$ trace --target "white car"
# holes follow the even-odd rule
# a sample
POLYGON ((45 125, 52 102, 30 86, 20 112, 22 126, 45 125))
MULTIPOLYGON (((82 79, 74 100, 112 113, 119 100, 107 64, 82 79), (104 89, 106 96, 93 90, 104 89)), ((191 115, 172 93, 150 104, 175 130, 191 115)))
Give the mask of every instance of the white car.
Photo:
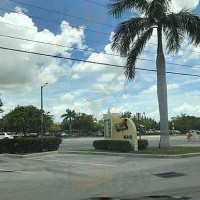
POLYGON ((0 139, 13 139, 13 136, 9 133, 4 132, 0 132, 0 139))

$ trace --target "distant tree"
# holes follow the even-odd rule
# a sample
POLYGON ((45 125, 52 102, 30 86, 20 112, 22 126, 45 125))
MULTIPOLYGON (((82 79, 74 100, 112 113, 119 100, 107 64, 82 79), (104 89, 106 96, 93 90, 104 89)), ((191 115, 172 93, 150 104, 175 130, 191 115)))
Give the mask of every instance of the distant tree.
MULTIPOLYGON (((140 121, 140 125, 142 126, 144 130, 148 130, 153 129, 158 130, 159 128, 159 123, 155 120, 151 118, 146 117, 142 117, 140 121)), ((132 117, 133 122, 135 123, 136 127, 139 127, 139 123, 135 115, 132 117)))
POLYGON ((74 127, 75 129, 80 131, 82 134, 86 135, 90 135, 92 132, 97 130, 98 128, 98 123, 96 119, 91 115, 88 115, 84 113, 79 113, 76 118, 74 122, 74 127))
POLYGON ((132 117, 132 113, 128 111, 127 111, 123 113, 120 113, 120 117, 123 118, 131 118, 132 117))
POLYGON ((54 123, 46 130, 53 133, 56 133, 61 132, 62 128, 61 130, 61 124, 57 123, 54 123))
POLYGON ((1 99, 0 100, 0 113, 3 113, 4 112, 2 108, 3 107, 3 103, 1 99))
POLYGON ((189 130, 200 130, 200 119, 199 117, 191 116, 190 116, 186 114, 183 114, 179 115, 175 116, 177 117, 172 117, 172 120, 170 121, 170 125, 172 129, 172 124, 174 124, 174 127, 175 129, 180 131, 184 133, 188 131, 189 130))
POLYGON ((68 122, 69 123, 70 133, 71 135, 72 131, 72 122, 75 120, 76 116, 77 116, 75 111, 74 110, 66 109, 66 113, 61 116, 61 118, 65 118, 63 120, 64 122, 68 122))
MULTIPOLYGON (((4 131, 17 132, 23 132, 24 134, 28 133, 33 132, 39 133, 41 129, 41 111, 35 107, 33 106, 18 106, 13 110, 11 111, 2 118, 1 123, 1 127, 4 131)), ((53 118, 46 114, 44 114, 44 120, 45 128, 47 128, 53 124, 53 118)))

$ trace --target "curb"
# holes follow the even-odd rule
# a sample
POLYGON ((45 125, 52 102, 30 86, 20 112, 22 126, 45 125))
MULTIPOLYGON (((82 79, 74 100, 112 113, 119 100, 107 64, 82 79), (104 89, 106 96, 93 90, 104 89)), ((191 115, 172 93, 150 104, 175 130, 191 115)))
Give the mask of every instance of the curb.
POLYGON ((96 155, 113 156, 117 156, 115 157, 121 156, 125 157, 142 158, 147 158, 168 159, 186 158, 195 157, 199 157, 200 155, 200 153, 191 153, 187 154, 171 155, 160 155, 150 154, 152 155, 146 154, 136 154, 124 153, 120 153, 104 152, 98 152, 76 151, 58 151, 59 154, 74 154, 91 155, 96 155))
POLYGON ((47 155, 52 154, 58 154, 58 151, 50 151, 48 152, 37 153, 31 154, 26 154, 22 155, 18 154, 0 154, 0 157, 15 158, 29 158, 34 157, 47 155))

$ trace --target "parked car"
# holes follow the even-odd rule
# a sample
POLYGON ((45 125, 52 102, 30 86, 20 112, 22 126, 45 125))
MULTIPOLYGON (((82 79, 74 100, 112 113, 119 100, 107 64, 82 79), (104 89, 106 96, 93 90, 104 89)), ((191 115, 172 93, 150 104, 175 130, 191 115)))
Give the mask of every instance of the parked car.
POLYGON ((95 132, 93 132, 92 135, 95 136, 103 136, 103 133, 99 131, 95 132))
POLYGON ((29 136, 32 137, 38 137, 38 133, 29 133, 29 136))
POLYGON ((13 136, 9 133, 4 132, 0 132, 0 139, 13 139, 13 136))
POLYGON ((155 130, 151 129, 148 131, 145 132, 151 134, 155 133, 155 130))
POLYGON ((55 137, 55 134, 53 133, 47 132, 43 135, 46 137, 55 137))
POLYGON ((61 137, 69 137, 71 135, 68 133, 63 133, 65 132, 61 133, 61 137))
POLYGON ((181 132, 178 130, 174 130, 175 135, 176 134, 180 134, 181 132))

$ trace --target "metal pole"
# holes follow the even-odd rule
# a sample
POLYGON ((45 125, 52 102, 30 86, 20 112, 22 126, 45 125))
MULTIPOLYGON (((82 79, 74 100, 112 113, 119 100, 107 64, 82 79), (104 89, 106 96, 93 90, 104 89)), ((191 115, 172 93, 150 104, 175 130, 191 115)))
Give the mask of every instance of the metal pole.
POLYGON ((139 122, 139 129, 140 137, 140 141, 142 139, 141 136, 141 131, 140 122, 140 118, 138 122, 139 122))
POLYGON ((41 138, 43 135, 43 86, 41 86, 41 138))
POLYGON ((41 138, 43 136, 44 128, 44 116, 43 103, 43 88, 49 83, 45 83, 45 85, 41 86, 41 138))

